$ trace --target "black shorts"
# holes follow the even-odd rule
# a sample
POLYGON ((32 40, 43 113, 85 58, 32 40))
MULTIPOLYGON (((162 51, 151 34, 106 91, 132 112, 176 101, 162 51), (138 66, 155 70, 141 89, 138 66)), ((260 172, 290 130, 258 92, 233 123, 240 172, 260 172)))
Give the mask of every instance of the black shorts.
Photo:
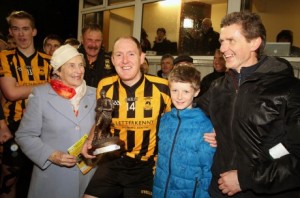
POLYGON ((32 163, 25 155, 21 150, 19 145, 14 141, 14 135, 18 128, 20 124, 20 121, 16 121, 18 122, 11 122, 8 126, 8 127, 13 135, 13 138, 7 141, 3 144, 3 154, 2 163, 9 166, 13 167, 32 166, 32 163))
POLYGON ((143 161, 125 156, 104 163, 100 163, 85 192, 85 194, 97 197, 101 197, 120 198, 118 197, 131 198, 135 197, 142 198, 148 198, 152 197, 153 175, 154 160, 143 161))

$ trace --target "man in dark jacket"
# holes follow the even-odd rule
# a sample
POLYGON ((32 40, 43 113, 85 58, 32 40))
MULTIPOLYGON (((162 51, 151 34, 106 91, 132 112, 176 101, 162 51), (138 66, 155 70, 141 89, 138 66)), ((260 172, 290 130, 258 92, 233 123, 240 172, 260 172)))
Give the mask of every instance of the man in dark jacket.
POLYGON ((204 18, 202 22, 200 34, 198 39, 198 48, 200 55, 213 55, 216 49, 217 49, 220 47, 219 38, 219 33, 213 30, 211 18, 204 18))
POLYGON ((103 35, 99 25, 95 24, 87 24, 82 30, 82 43, 79 48, 78 51, 83 54, 85 59, 86 63, 84 78, 88 86, 97 87, 99 81, 103 78, 116 73, 114 67, 111 62, 110 58, 110 54, 106 53, 102 45, 103 35))
POLYGON ((260 56, 264 48, 266 40, 266 31, 259 16, 254 13, 244 12, 235 12, 225 16, 221 23, 220 39, 222 52, 226 61, 226 65, 229 70, 224 76, 214 81, 209 89, 198 101, 198 105, 209 114, 215 129, 218 146, 214 158, 212 169, 213 179, 209 190, 211 197, 215 198, 232 196, 234 198, 252 198, 261 197, 284 198, 299 198, 300 186, 300 80, 294 77, 291 65, 284 59, 260 56))
POLYGON ((199 96, 203 95, 209 88, 212 82, 217 79, 225 75, 226 68, 225 61, 225 60, 222 53, 218 48, 215 52, 213 61, 213 65, 214 71, 211 73, 207 75, 202 79, 201 84, 200 91, 201 89, 199 96))

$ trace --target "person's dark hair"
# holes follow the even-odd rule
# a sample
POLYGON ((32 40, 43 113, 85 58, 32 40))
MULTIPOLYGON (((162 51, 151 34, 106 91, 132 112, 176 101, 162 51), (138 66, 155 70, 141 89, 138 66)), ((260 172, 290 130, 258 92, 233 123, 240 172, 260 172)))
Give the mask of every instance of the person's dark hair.
POLYGON ((168 79, 169 83, 173 82, 177 82, 190 83, 195 90, 199 90, 200 89, 201 77, 201 73, 194 67, 193 67, 186 65, 181 65, 179 64, 178 66, 174 67, 168 76, 168 79))
POLYGON ((187 55, 181 55, 177 56, 173 61, 174 66, 175 65, 181 62, 184 62, 193 63, 193 58, 187 55))
POLYGON ((8 34, 6 38, 7 42, 9 39, 13 39, 13 36, 9 34, 8 34))
POLYGON ((7 41, 7 37, 5 37, 0 31, 0 40, 2 40, 6 42, 7 41))
POLYGON ((161 61, 167 58, 170 58, 172 61, 173 64, 174 58, 171 54, 165 54, 161 57, 161 61))
POLYGON ((147 58, 145 57, 144 59, 147 64, 149 65, 149 62, 147 58))
POLYGON ((48 34, 50 35, 46 36, 43 42, 43 47, 45 45, 48 40, 55 40, 59 42, 61 46, 63 44, 63 40, 59 35, 55 34, 48 34))
POLYGON ((261 45, 260 46, 257 50, 257 55, 260 56, 263 52, 265 47, 266 39, 266 30, 259 15, 255 13, 252 13, 248 11, 244 11, 242 12, 234 12, 227 15, 222 19, 221 24, 221 28, 227 26, 229 26, 234 24, 238 24, 242 26, 242 33, 248 41, 255 38, 261 37, 262 41, 261 45))
POLYGON ((293 32, 290 30, 283 30, 279 32, 276 37, 276 41, 279 42, 281 40, 286 40, 290 42, 292 46, 293 42, 293 32))
POLYGON ((82 33, 83 36, 85 32, 89 30, 96 31, 100 31, 102 33, 101 27, 97 24, 93 23, 88 23, 90 24, 85 24, 83 28, 82 29, 81 33, 82 33))
POLYGON ((64 45, 67 44, 69 44, 73 46, 76 45, 80 45, 80 41, 79 41, 75 38, 69 38, 64 41, 64 45))
MULTIPOLYGON (((131 36, 122 36, 118 38, 117 38, 114 43, 115 46, 116 42, 122 39, 128 39, 133 41, 136 45, 141 55, 142 53, 142 48, 139 41, 135 37, 131 36)), ((114 48, 113 49, 114 51, 114 48)), ((113 54, 113 51, 112 52, 113 54)))
POLYGON ((12 24, 12 20, 15 19, 29 19, 31 24, 31 26, 34 30, 36 28, 35 24, 35 20, 33 16, 30 14, 24 11, 13 11, 6 19, 8 23, 8 24, 10 28, 12 24))
POLYGON ((166 32, 165 28, 158 28, 156 32, 158 33, 160 31, 164 33, 165 35, 166 33, 166 32))
POLYGON ((148 35, 144 29, 143 27, 141 30, 141 37, 142 39, 146 39, 148 36, 148 35))

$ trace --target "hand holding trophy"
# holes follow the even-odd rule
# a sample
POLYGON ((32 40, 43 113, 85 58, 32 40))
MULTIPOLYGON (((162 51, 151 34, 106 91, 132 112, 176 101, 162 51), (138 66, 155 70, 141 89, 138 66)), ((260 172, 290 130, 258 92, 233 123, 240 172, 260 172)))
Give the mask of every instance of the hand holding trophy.
POLYGON ((103 156, 103 154, 110 153, 123 149, 122 147, 124 146, 124 142, 119 139, 119 137, 114 136, 114 137, 111 135, 110 130, 110 126, 112 119, 112 113, 114 108, 113 103, 111 99, 106 97, 106 93, 105 90, 101 90, 100 94, 101 96, 97 101, 96 110, 95 108, 96 114, 96 121, 94 129, 94 134, 92 142, 92 149, 88 150, 91 155, 97 155, 97 156, 94 161, 93 159, 91 164, 95 164, 99 162, 99 161, 103 156))

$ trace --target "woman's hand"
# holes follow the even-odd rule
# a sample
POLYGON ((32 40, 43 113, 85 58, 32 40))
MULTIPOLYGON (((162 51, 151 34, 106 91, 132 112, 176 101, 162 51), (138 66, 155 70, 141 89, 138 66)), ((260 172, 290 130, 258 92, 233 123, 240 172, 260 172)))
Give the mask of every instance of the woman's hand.
POLYGON ((76 157, 73 156, 66 153, 64 153, 60 151, 54 151, 50 156, 48 159, 53 163, 58 165, 61 166, 71 167, 75 165, 76 163, 76 157))
POLYGON ((216 134, 214 130, 212 133, 205 133, 204 136, 204 140, 209 143, 211 147, 217 147, 216 134))

